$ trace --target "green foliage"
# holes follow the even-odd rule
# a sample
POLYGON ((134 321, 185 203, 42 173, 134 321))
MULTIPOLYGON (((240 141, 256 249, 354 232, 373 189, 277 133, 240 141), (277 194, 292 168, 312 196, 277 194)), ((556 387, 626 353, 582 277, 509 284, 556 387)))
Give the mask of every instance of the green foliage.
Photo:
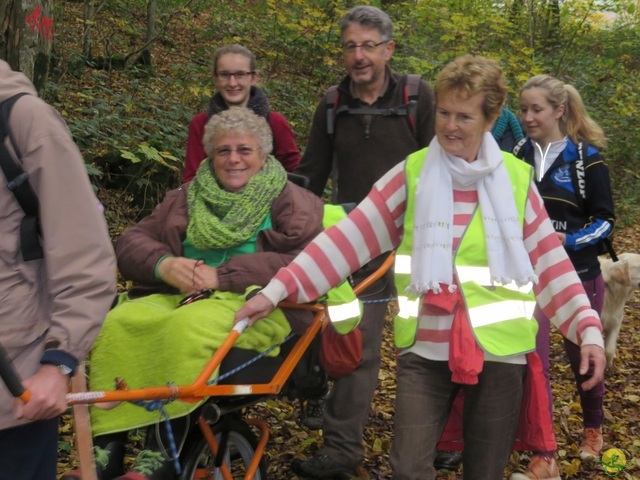
POLYGON ((179 102, 181 86, 170 79, 155 79, 137 78, 136 69, 118 73, 101 71, 89 71, 94 89, 90 92, 76 92, 66 95, 64 101, 57 99, 62 95, 54 87, 47 93, 55 98, 51 101, 65 117, 76 142, 81 149, 96 182, 96 173, 102 173, 101 186, 120 189, 132 196, 132 201, 148 212, 162 197, 167 188, 176 186, 181 176, 188 123, 192 115, 192 109, 179 102))
POLYGON ((68 455, 73 451, 73 447, 69 441, 63 440, 59 440, 58 443, 58 451, 59 455, 68 455))
MULTIPOLYGON (((179 181, 189 119, 196 113, 205 109, 212 90, 211 55, 220 45, 237 42, 246 45, 257 54, 261 85, 267 92, 272 108, 284 114, 292 125, 300 147, 304 149, 313 113, 326 88, 344 76, 338 22, 347 9, 360 2, 344 0, 221 0, 213 3, 203 0, 157 0, 157 27, 166 25, 152 46, 152 69, 136 69, 129 61, 124 71, 87 69, 81 60, 82 12, 67 2, 56 2, 58 11, 54 48, 60 57, 59 80, 45 93, 64 114, 99 187, 125 188, 122 198, 133 199, 149 207, 179 181)), ((458 55, 471 53, 499 60, 509 80, 508 107, 518 110, 518 89, 532 74, 549 73, 577 86, 592 116, 607 132, 611 142, 605 154, 610 164, 620 223, 631 222, 639 215, 640 180, 637 173, 640 136, 637 124, 640 84, 638 73, 640 45, 637 5, 636 0, 508 1, 478 0, 411 0, 388 2, 367 2, 386 9, 394 21, 396 48, 391 67, 399 71, 420 73, 431 83, 442 67, 458 55)), ((95 57, 126 56, 144 44, 147 0, 115 0, 103 3, 93 25, 95 57)))

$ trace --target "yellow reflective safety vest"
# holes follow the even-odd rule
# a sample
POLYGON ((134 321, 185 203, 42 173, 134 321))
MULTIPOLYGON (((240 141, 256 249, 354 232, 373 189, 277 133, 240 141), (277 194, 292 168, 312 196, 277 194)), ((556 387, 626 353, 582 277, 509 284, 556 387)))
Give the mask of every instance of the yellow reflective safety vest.
MULTIPOLYGON (((344 335, 350 332, 359 324, 362 314, 362 304, 355 294, 348 280, 346 280, 326 293, 326 300, 329 317, 333 326, 337 332, 344 335)), ((346 213, 343 207, 339 205, 324 204, 323 227, 326 229, 346 217, 346 213)))
MULTIPOLYGON (((483 350, 495 356, 508 356, 526 353, 535 350, 535 341, 538 325, 533 316, 535 301, 532 284, 519 287, 514 283, 506 285, 492 285, 489 271, 483 222, 478 205, 455 253, 454 266, 474 336, 483 350)), ((410 296, 406 292, 410 283, 413 240, 416 188, 427 150, 423 149, 409 156, 406 165, 407 205, 404 222, 404 234, 401 244, 396 252, 395 279, 399 297, 399 312, 394 321, 395 342, 398 348, 408 348, 414 344, 418 325, 418 317, 422 299, 410 296)), ((509 175, 521 225, 524 225, 524 213, 532 176, 532 168, 509 153, 503 152, 505 166, 509 175)))

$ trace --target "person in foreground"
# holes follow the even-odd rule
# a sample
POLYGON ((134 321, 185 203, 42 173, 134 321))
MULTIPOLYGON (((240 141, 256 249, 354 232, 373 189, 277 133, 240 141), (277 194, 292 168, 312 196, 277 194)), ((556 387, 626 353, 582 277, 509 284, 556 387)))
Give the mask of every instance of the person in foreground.
POLYGON ((236 44, 222 46, 213 54, 213 70, 214 82, 217 92, 211 97, 207 112, 199 113, 191 120, 188 131, 184 174, 183 181, 187 182, 193 179, 201 162, 208 157, 203 142, 204 129, 207 122, 212 116, 235 106, 246 107, 268 120, 273 137, 273 156, 282 164, 286 171, 292 172, 300 162, 300 152, 296 145, 293 131, 284 116, 271 110, 267 97, 257 85, 259 78, 255 55, 246 47, 236 44))
MULTIPOLYGON (((90 386, 93 390, 114 389, 114 377, 122 377, 130 388, 166 385, 169 381, 179 385, 191 384, 233 327, 233 315, 253 286, 265 286, 280 268, 286 266, 322 229, 323 203, 311 193, 289 182, 284 168, 270 154, 272 146, 271 133, 266 120, 245 108, 233 107, 211 118, 205 127, 204 142, 210 160, 202 163, 193 181, 167 193, 165 198, 150 215, 122 235, 116 246, 118 264, 123 277, 137 284, 110 313, 92 351, 90 386), (209 290, 210 297, 177 308, 184 296, 209 290)), ((110 479, 122 474, 124 449, 128 429, 158 424, 161 414, 126 402, 111 410, 92 409, 92 427, 96 444, 101 450, 103 461, 98 470, 102 480, 110 479)), ((299 332, 312 313, 292 310, 285 315, 277 309, 273 314, 245 330, 221 364, 220 373, 225 373, 271 347, 282 343, 292 329, 299 332)), ((173 462, 161 455, 161 447, 169 448, 166 429, 161 421, 158 435, 151 429, 133 470, 116 478, 134 480, 173 480, 175 473, 173 462)), ((270 381, 281 362, 277 349, 253 364, 218 383, 258 383, 270 381)), ((173 434, 178 445, 198 417, 193 412, 198 405, 174 402, 164 406, 172 421, 173 434)), ((79 478, 79 472, 71 472, 64 479, 79 478)))
POLYGON ((65 395, 68 391, 69 379, 95 339, 116 293, 116 262, 106 223, 88 178, 83 159, 59 113, 39 98, 30 80, 20 72, 13 71, 5 61, 0 60, 0 104, 17 94, 26 94, 15 101, 6 123, 8 134, 0 151, 22 167, 39 202, 38 220, 42 257, 25 260, 25 246, 21 239, 21 228, 25 214, 9 186, 4 173, 0 169, 0 289, 2 296, 0 311, 0 342, 31 395, 27 403, 13 399, 0 380, 0 479, 55 480, 57 473, 59 416, 67 410, 65 395))
POLYGON ((375 183, 371 192, 347 218, 319 235, 289 266, 279 271, 270 283, 235 314, 236 321, 246 316, 253 322, 270 313, 281 298, 301 302, 312 300, 364 263, 383 252, 396 249, 395 281, 398 288, 400 311, 394 323, 396 344, 399 348, 394 440, 390 460, 395 480, 426 480, 436 478, 433 460, 454 399, 460 390, 464 392, 462 427, 464 479, 500 480, 518 435, 521 412, 530 413, 528 402, 544 400, 539 420, 547 425, 547 436, 553 436, 547 411, 546 395, 539 395, 539 386, 525 396, 525 383, 533 380, 528 364, 536 361, 535 342, 537 323, 532 317, 535 301, 569 339, 581 346, 581 373, 593 367, 593 374, 582 386, 588 390, 602 380, 605 360, 600 322, 549 220, 531 176, 531 168, 508 153, 501 151, 489 131, 506 97, 506 80, 497 62, 480 57, 464 56, 448 64, 436 78, 436 137, 427 148, 412 154, 375 183))
MULTIPOLYGON (((593 309, 600 314, 603 307, 605 286, 598 259, 601 247, 613 230, 615 220, 614 207, 608 169, 599 151, 607 145, 604 132, 588 114, 581 97, 574 87, 550 76, 540 75, 529 79, 520 91, 521 118, 528 137, 518 148, 518 155, 535 168, 536 183, 557 234, 577 272, 593 309)), ((584 439, 580 447, 581 459, 598 459, 603 446, 602 427, 604 419, 603 399, 605 390, 604 379, 587 391, 581 386, 589 374, 580 373, 580 349, 565 338, 564 344, 575 378, 583 412, 584 439)), ((549 359, 550 321, 542 310, 536 310, 535 315, 539 324, 537 350, 542 360, 550 400, 549 359)), ((554 452, 536 452, 528 469, 535 470, 537 464, 543 465, 554 452)))

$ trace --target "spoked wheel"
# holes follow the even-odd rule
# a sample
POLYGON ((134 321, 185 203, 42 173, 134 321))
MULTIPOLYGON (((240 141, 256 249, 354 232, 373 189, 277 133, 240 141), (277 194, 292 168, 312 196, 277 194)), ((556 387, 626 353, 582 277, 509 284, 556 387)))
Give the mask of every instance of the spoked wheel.
MULTIPOLYGON (((255 435, 246 423, 236 418, 226 418, 221 422, 211 427, 219 446, 224 448, 222 459, 229 470, 234 480, 243 479, 254 456, 256 447, 258 443, 255 435)), ((216 457, 210 449, 206 439, 202 436, 188 452, 184 458, 184 468, 180 480, 224 480, 221 469, 216 466, 216 457)), ((252 480, 267 480, 267 471, 265 459, 263 457, 252 480)))

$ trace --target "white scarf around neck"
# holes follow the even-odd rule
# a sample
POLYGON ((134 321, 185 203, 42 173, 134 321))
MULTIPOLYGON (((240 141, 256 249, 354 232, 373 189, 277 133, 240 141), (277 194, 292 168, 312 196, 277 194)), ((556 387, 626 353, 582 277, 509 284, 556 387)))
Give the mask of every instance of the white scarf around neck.
POLYGON ((492 282, 504 285, 514 281, 520 286, 537 280, 523 241, 523 235, 509 176, 503 161, 502 153, 490 132, 485 132, 476 160, 470 163, 445 151, 434 136, 428 149, 416 189, 413 247, 409 293, 419 295, 431 290, 435 293, 441 293, 440 283, 449 285, 449 290, 454 292, 453 273, 453 196, 454 185, 465 187, 477 185, 479 206, 482 216, 486 239, 487 255, 492 282))

